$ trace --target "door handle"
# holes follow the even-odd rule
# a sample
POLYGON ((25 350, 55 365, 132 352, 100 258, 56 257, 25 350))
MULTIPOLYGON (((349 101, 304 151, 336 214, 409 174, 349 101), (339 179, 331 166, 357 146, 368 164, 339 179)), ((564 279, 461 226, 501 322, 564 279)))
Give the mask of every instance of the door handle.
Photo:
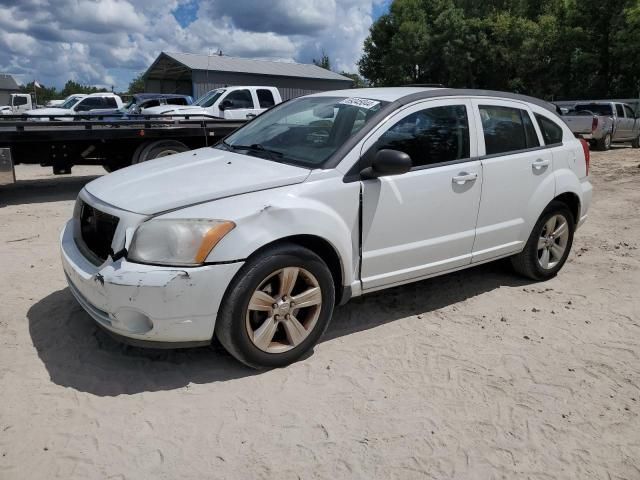
POLYGON ((462 185, 468 182, 472 182, 476 180, 478 178, 478 174, 476 173, 472 173, 462 172, 456 176, 455 175, 452 179, 452 183, 459 184, 457 185, 462 185))
POLYGON ((547 159, 548 160, 542 159, 537 159, 534 163, 533 161, 532 167, 537 170, 540 170, 549 166, 551 162, 547 159))
POLYGON ((253 113, 249 113, 247 114, 246 115, 246 119, 251 119, 256 117, 257 115, 253 113))

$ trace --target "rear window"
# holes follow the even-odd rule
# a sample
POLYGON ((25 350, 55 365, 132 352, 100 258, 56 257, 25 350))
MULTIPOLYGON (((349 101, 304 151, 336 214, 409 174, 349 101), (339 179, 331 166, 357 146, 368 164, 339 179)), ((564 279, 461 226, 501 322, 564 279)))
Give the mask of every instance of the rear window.
POLYGON ((486 155, 493 155, 523 150, 539 146, 539 141, 528 112, 517 108, 498 106, 481 106, 479 108, 483 127, 486 151, 486 155))
POLYGON ((575 112, 583 111, 587 111, 591 112, 596 115, 608 116, 612 116, 613 112, 612 108, 610 104, 599 104, 592 103, 588 104, 577 104, 574 108, 575 112))
POLYGON ((553 121, 541 115, 536 114, 535 116, 543 136, 544 141, 546 145, 550 145, 555 144, 562 143, 563 136, 563 132, 562 128, 553 121))
POLYGON ((270 90, 262 89, 258 89, 257 92, 260 108, 269 108, 275 105, 275 101, 272 93, 270 90))

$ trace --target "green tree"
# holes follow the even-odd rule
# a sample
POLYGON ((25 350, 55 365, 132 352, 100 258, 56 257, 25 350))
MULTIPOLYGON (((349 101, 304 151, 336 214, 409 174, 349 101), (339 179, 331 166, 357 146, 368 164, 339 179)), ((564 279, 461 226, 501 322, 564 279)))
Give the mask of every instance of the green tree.
POLYGON ((368 82, 366 80, 356 73, 351 73, 343 71, 340 74, 353 80, 353 87, 356 88, 364 88, 369 86, 368 82))
POLYGON ((129 85, 127 93, 129 94, 142 93, 145 91, 145 82, 143 77, 143 73, 141 73, 132 79, 129 85))
POLYGON ((379 86, 412 83, 441 83, 451 87, 488 88, 520 92, 550 99, 636 96, 640 87, 640 73, 637 60, 640 53, 640 8, 638 0, 507 0, 394 0, 388 14, 381 17, 372 25, 359 64, 359 72, 374 85, 379 86))
POLYGON ((324 50, 323 49, 321 59, 319 60, 314 59, 312 60, 315 65, 328 70, 331 70, 331 64, 329 56, 326 54, 324 50))

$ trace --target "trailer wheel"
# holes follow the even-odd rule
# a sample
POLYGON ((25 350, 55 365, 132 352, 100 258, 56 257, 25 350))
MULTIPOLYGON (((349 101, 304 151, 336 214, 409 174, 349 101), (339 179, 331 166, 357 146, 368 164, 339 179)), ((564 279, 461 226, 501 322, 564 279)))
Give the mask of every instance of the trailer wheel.
POLYGON ((132 158, 132 164, 135 164, 162 157, 184 152, 190 150, 186 145, 178 141, 172 140, 158 140, 150 143, 140 151, 138 158, 134 153, 134 158, 132 158))

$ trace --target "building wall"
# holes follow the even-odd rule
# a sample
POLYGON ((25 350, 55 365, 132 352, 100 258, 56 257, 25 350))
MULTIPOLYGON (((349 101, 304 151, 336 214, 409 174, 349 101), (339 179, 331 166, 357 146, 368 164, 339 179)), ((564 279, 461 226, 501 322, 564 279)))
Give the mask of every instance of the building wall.
POLYGON ((10 95, 13 93, 19 93, 19 90, 0 90, 0 106, 4 106, 9 104, 10 100, 10 95))
POLYGON ((321 91, 350 88, 352 81, 310 79, 291 77, 278 77, 270 75, 259 75, 229 72, 216 72, 197 70, 192 72, 193 86, 193 97, 197 98, 210 90, 226 86, 244 85, 251 86, 274 86, 278 88, 283 99, 284 100, 321 91))

